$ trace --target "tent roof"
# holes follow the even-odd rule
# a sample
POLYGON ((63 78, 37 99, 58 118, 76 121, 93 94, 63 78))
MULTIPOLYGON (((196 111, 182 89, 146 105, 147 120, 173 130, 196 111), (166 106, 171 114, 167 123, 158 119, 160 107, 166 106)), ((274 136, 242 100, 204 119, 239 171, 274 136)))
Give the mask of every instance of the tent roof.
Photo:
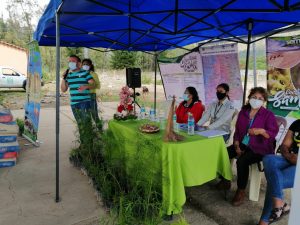
POLYGON ((237 42, 245 42, 241 37, 248 34, 248 22, 253 21, 252 35, 259 35, 288 26, 296 26, 300 20, 300 0, 184 0, 70 0, 51 0, 39 22, 34 37, 42 46, 55 46, 55 13, 59 8, 61 29, 61 46, 78 47, 98 47, 122 50, 151 51, 163 50, 171 48, 181 48, 186 45, 206 40, 222 40, 230 38, 237 42))

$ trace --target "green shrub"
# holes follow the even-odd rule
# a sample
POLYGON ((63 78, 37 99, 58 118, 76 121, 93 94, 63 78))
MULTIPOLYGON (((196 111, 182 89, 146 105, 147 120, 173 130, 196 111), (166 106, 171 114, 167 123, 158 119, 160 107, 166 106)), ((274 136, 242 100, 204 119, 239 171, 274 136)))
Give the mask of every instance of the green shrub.
POLYGON ((19 118, 18 119, 17 117, 16 122, 19 128, 19 135, 21 136, 24 132, 24 120, 19 118))
MULTIPOLYGON (((134 163, 129 167, 124 163, 126 162, 125 155, 121 153, 123 146, 117 146, 123 141, 116 142, 114 135, 110 130, 102 131, 93 128, 81 136, 81 143, 80 148, 71 151, 70 156, 70 160, 76 165, 82 166, 87 172, 88 176, 92 178, 96 189, 98 190, 106 207, 110 208, 114 222, 110 223, 112 224, 125 225, 132 224, 155 225, 161 222, 162 197, 161 170, 151 171, 145 171, 147 164, 152 163, 153 158, 159 154, 157 146, 151 141, 142 141, 142 138, 137 138, 137 140, 134 158, 134 163), (150 147, 154 151, 144 151, 146 146, 154 145, 150 147), (77 159, 81 163, 74 163, 77 159)), ((110 224, 108 221, 102 221, 102 224, 110 224)))

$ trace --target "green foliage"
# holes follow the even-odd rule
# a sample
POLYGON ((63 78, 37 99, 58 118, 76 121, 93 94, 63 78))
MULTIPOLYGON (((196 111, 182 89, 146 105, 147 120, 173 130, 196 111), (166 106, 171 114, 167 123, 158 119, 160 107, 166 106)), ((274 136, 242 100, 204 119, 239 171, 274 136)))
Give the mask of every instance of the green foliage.
MULTIPOLYGON (((88 50, 89 54, 89 58, 92 60, 96 70, 109 70, 110 68, 110 64, 111 52, 102 52, 94 50, 88 50)), ((100 48, 99 50, 101 50, 100 48)))
POLYGON ((123 51, 115 51, 112 53, 111 60, 111 65, 112 69, 122 69, 131 67, 135 67, 137 64, 137 52, 123 51))
MULTIPOLYGON (((256 68, 259 70, 265 70, 267 67, 266 63, 266 59, 265 56, 258 56, 256 59, 256 68)), ((245 69, 246 63, 246 59, 244 58, 240 58, 240 69, 245 69)), ((253 58, 251 57, 249 61, 249 69, 253 69, 253 58)))
POLYGON ((141 52, 138 52, 137 63, 136 61, 137 67, 143 68, 141 69, 144 71, 153 71, 154 69, 154 56, 150 54, 141 52))
POLYGON ((66 54, 67 56, 74 55, 76 55, 82 59, 83 59, 83 48, 73 47, 67 47, 65 48, 66 54))
POLYGON ((153 164, 153 159, 160 155, 156 144, 151 141, 146 141, 138 137, 135 149, 136 154, 132 160, 135 162, 128 167, 127 159, 123 151, 123 143, 120 147, 120 140, 116 141, 114 134, 109 130, 103 132, 93 128, 81 138, 83 141, 80 148, 71 151, 70 159, 76 166, 81 165, 87 172, 89 177, 91 177, 97 190, 99 191, 104 204, 110 208, 112 218, 114 218, 112 223, 103 220, 101 224, 111 224, 123 225, 134 224, 155 225, 161 223, 161 218, 160 214, 162 205, 161 180, 161 170, 149 171, 145 170, 150 163, 153 164), (149 152, 149 144, 152 151, 149 152))
POLYGON ((19 135, 21 136, 24 132, 24 120, 19 118, 18 119, 17 117, 16 122, 19 128, 19 135))
POLYGON ((0 97, 0 105, 2 105, 4 101, 5 97, 5 96, 1 94, 0 97))
POLYGON ((154 79, 149 75, 143 74, 141 76, 141 81, 142 85, 153 84, 154 83, 154 79))

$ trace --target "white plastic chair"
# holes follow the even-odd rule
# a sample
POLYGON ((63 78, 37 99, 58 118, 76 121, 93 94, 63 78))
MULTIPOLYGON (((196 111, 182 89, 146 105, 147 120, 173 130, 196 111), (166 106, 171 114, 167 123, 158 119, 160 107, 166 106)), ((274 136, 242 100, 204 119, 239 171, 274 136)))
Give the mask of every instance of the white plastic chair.
POLYGON ((235 129, 235 125, 237 120, 237 118, 239 111, 238 109, 235 109, 235 113, 234 111, 232 118, 231 127, 233 127, 233 128, 230 133, 230 137, 225 144, 227 145, 227 148, 230 144, 228 143, 232 143, 232 141, 235 129))
MULTIPOLYGON (((249 199, 252 201, 258 201, 259 199, 260 190, 261 180, 263 169, 259 169, 258 166, 259 165, 263 166, 261 162, 257 164, 252 164, 250 167, 250 182, 249 199)), ((280 116, 276 116, 276 120, 278 127, 281 132, 277 135, 276 142, 275 153, 281 144, 283 138, 286 132, 287 124, 287 122, 285 118, 280 116)))

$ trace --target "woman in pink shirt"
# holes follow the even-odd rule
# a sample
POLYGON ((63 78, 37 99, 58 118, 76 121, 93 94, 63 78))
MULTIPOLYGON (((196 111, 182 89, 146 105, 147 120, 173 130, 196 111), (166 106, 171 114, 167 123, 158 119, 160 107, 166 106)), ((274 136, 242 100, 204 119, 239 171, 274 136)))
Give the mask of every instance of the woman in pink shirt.
MULTIPOLYGON (((234 137, 234 143, 228 149, 229 159, 237 158, 237 183, 238 189, 232 201, 233 206, 238 206, 242 204, 244 200, 246 187, 248 182, 249 172, 249 166, 262 160, 263 156, 270 154, 274 154, 275 146, 275 138, 279 130, 276 121, 274 114, 263 106, 267 99, 267 91, 261 87, 256 87, 251 90, 248 99, 248 103, 243 107, 238 116, 234 137)), ((230 181, 222 179, 220 183, 216 186, 220 189, 230 189, 230 181)))

